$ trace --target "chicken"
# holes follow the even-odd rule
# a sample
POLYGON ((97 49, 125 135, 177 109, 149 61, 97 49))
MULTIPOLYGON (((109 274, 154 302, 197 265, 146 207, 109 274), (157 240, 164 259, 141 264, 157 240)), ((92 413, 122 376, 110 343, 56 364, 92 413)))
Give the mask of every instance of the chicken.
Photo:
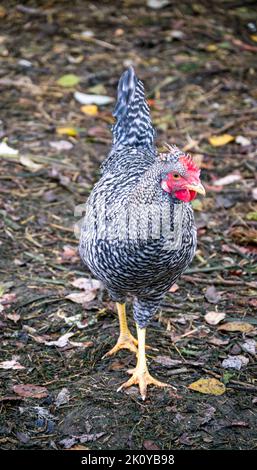
POLYGON ((185 154, 175 146, 167 146, 167 152, 159 154, 155 146, 155 131, 152 124, 148 105, 145 99, 143 83, 136 77, 134 70, 131 66, 121 77, 119 82, 117 102, 113 115, 117 119, 112 129, 113 141, 111 150, 102 166, 102 176, 95 185, 87 202, 86 213, 81 231, 79 251, 82 260, 96 277, 100 280, 108 291, 112 300, 116 302, 120 326, 120 333, 117 343, 104 357, 112 355, 124 348, 137 354, 137 363, 135 369, 128 371, 131 375, 130 379, 121 385, 118 391, 138 383, 142 398, 145 399, 148 385, 152 384, 159 387, 171 386, 152 377, 148 370, 145 352, 145 342, 146 328, 155 314, 165 294, 187 267, 193 258, 196 247, 196 229, 194 224, 193 211, 190 203, 198 193, 204 195, 205 191, 200 181, 200 171, 190 156, 185 154), (125 308, 126 299, 129 294, 133 299, 133 313, 137 331, 137 339, 133 337, 128 327, 125 308))

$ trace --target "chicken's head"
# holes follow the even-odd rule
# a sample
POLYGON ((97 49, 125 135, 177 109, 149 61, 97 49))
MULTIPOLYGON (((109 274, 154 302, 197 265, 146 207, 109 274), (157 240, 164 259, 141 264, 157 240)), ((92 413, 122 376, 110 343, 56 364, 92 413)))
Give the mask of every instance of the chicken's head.
POLYGON ((205 195, 205 190, 200 180, 200 170, 190 156, 183 153, 176 148, 178 147, 169 147, 173 151, 169 154, 160 154, 159 157, 163 161, 165 170, 161 180, 161 186, 164 191, 169 193, 178 199, 184 202, 190 202, 196 197, 197 193, 205 195))

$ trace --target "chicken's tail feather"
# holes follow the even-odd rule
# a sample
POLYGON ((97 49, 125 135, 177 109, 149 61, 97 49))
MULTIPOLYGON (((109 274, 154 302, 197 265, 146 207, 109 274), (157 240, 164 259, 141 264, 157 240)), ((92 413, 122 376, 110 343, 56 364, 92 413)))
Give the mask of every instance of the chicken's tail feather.
POLYGON ((116 148, 121 146, 140 147, 145 147, 153 149, 154 145, 155 131, 152 124, 149 107, 145 99, 144 88, 143 84, 136 76, 133 67, 129 67, 129 69, 123 73, 120 79, 118 87, 118 94, 116 106, 112 115, 116 118, 116 123, 112 126, 113 138, 113 143, 116 148))

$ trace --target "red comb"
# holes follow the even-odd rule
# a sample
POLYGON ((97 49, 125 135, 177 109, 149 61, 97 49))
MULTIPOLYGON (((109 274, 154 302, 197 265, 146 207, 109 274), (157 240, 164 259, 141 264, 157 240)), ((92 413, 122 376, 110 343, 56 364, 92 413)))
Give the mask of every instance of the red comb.
POLYGON ((192 155, 187 154, 180 157, 179 160, 182 164, 186 166, 188 171, 194 171, 192 172, 200 171, 196 164, 193 160, 191 156, 192 155))

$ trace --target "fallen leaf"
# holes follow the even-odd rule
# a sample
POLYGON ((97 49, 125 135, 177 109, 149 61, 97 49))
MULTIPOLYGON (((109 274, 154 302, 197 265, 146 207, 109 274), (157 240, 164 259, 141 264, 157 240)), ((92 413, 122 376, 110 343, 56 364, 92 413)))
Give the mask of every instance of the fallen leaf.
POLYGON ((104 435, 105 435, 105 432, 99 432, 101 433, 84 434, 79 436, 75 436, 78 440, 79 438, 80 443, 90 442, 94 441, 98 439, 104 435))
POLYGON ((257 221, 257 211, 252 211, 248 213, 247 212, 246 219, 249 220, 257 221))
POLYGON ((91 450, 85 446, 81 445, 82 444, 78 444, 76 445, 75 445, 69 449, 67 449, 73 451, 80 450, 80 451, 87 450, 91 450))
POLYGON ((7 317, 9 319, 15 323, 17 323, 20 319, 20 315, 16 313, 12 313, 14 314, 8 314, 7 317))
POLYGON ((69 338, 73 336, 75 333, 70 332, 63 335, 57 340, 53 341, 46 341, 45 344, 49 346, 56 346, 62 348, 68 345, 69 343, 69 338))
POLYGON ((81 111, 85 114, 91 116, 96 116, 98 113, 98 107, 94 104, 90 104, 92 105, 85 105, 80 108, 81 111))
POLYGON ((56 131, 58 135, 66 135, 70 136, 75 137, 78 135, 78 132, 76 128, 72 127, 57 127, 56 131))
POLYGON ((63 87, 72 87, 76 85, 80 82, 80 77, 74 74, 65 74, 57 80, 57 84, 63 87))
POLYGON ((256 344, 255 340, 251 339, 247 339, 245 342, 240 344, 240 345, 243 350, 244 351, 254 356, 256 355, 256 344))
POLYGON ((50 146, 58 151, 69 150, 73 148, 73 144, 71 142, 64 140, 59 140, 61 141, 57 141, 49 142, 49 144, 50 146))
POLYGON ((170 3, 169 0, 147 0, 147 6, 152 9, 157 9, 157 10, 162 8, 166 6, 170 3))
POLYGON ((174 30, 170 31, 170 36, 175 39, 180 40, 184 38, 185 37, 185 33, 183 31, 179 30, 174 30))
POLYGON ((14 149, 7 145, 8 144, 4 141, 2 141, 0 145, 0 156, 14 156, 19 154, 18 150, 14 149))
POLYGON ((243 333, 246 333, 251 331, 254 330, 254 326, 248 323, 244 322, 228 322, 218 327, 218 330, 226 331, 231 332, 239 331, 243 333))
POLYGON ((36 163, 31 159, 28 156, 22 155, 19 160, 21 164, 27 168, 32 171, 37 171, 44 167, 43 166, 43 165, 36 163))
POLYGON ((182 362, 181 360, 173 359, 168 356, 156 356, 154 359, 154 361, 166 367, 174 367, 174 366, 182 364, 182 362))
POLYGON ((221 294, 216 290, 215 286, 209 286, 206 290, 204 295, 206 299, 209 303, 217 304, 221 299, 221 294))
POLYGON ((249 360, 249 359, 241 355, 233 356, 229 355, 227 358, 222 361, 222 367, 226 369, 232 368, 231 369, 241 370, 242 366, 246 366, 248 364, 249 360))
POLYGON ((209 52, 214 52, 218 50, 218 47, 214 44, 209 44, 208 46, 207 44, 206 50, 209 52))
POLYGON ((232 135, 228 134, 224 134, 222 135, 216 136, 212 136, 208 139, 210 144, 215 147, 222 146, 227 144, 233 141, 234 139, 234 137, 232 135))
POLYGON ((66 449, 70 449, 77 441, 78 440, 74 437, 70 438, 66 438, 60 441, 59 443, 66 449))
POLYGON ((110 103, 114 101, 114 98, 107 96, 103 95, 91 94, 87 94, 75 91, 77 92, 74 93, 74 97, 80 104, 87 105, 95 104, 96 105, 105 105, 110 103))
POLYGON ((18 359, 14 358, 13 359, 8 361, 4 361, 0 363, 0 369, 4 369, 7 370, 11 369, 14 370, 18 370, 25 369, 25 367, 20 364, 17 360, 18 359))
POLYGON ((214 345, 217 346, 221 346, 229 344, 229 340, 226 340, 215 337, 213 337, 208 340, 209 343, 214 345))
POLYGON ((221 312, 211 311, 204 316, 206 322, 211 325, 216 325, 225 318, 226 314, 221 312))
POLYGON ((78 442, 82 443, 82 444, 86 442, 91 442, 96 440, 103 436, 105 433, 106 432, 101 432, 99 433, 89 434, 85 434, 78 436, 72 436, 69 438, 64 439, 59 442, 61 445, 67 449, 71 448, 72 447, 78 442))
POLYGON ((63 246, 62 258, 65 260, 73 260, 74 257, 76 259, 78 256, 78 252, 77 248, 71 247, 68 245, 64 245, 66 246, 63 246))
POLYGON ((194 382, 187 387, 190 389, 205 394, 217 395, 221 395, 225 393, 226 389, 226 388, 224 384, 218 380, 213 378, 207 379, 202 378, 194 382))
POLYGON ((67 388, 63 388, 58 394, 55 401, 56 406, 59 407, 64 404, 68 403, 70 399, 70 393, 68 389, 67 388))
POLYGON ((80 293, 81 292, 76 293, 72 293, 64 297, 69 300, 70 300, 75 303, 82 304, 84 304, 91 301, 95 299, 96 295, 96 292, 94 291, 87 291, 80 293))
POLYGON ((97 279, 84 278, 80 277, 82 278, 75 279, 71 284, 75 287, 81 289, 87 290, 91 290, 100 289, 102 285, 100 281, 96 280, 97 279))
POLYGON ((32 384, 21 384, 13 386, 13 391, 18 395, 23 397, 38 398, 42 398, 47 397, 49 393, 45 387, 39 386, 32 384))
POLYGON ((243 177, 239 174, 230 174, 226 176, 215 181, 213 182, 214 186, 222 186, 227 185, 240 181, 242 178, 243 177))
POLYGON ((178 290, 179 290, 179 286, 175 283, 170 287, 169 292, 174 293, 178 290))
POLYGON ((240 135, 236 137, 235 142, 243 147, 246 146, 252 145, 251 144, 251 140, 246 138, 246 137, 240 135))
POLYGON ((154 441, 150 440, 145 440, 143 443, 143 448, 147 450, 157 450, 157 451, 161 450, 160 448, 154 441))

